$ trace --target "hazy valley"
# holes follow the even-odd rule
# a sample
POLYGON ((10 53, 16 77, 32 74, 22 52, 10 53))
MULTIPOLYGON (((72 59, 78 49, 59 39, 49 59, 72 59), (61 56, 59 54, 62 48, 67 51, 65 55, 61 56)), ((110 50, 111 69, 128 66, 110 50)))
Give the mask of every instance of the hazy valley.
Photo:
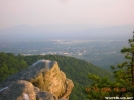
POLYGON ((121 56, 120 49, 124 47, 124 46, 128 46, 128 40, 132 35, 134 25, 120 26, 101 28, 88 28, 92 26, 84 25, 40 25, 38 26, 22 25, 12 27, 3 29, 0 30, 0 52, 10 52, 16 54, 31 55, 35 55, 56 54, 61 55, 72 56, 78 58, 83 59, 92 63, 102 68, 110 69, 110 65, 115 65, 122 61, 124 58, 122 54, 121 56))
POLYGON ((102 68, 109 69, 111 65, 115 65, 122 61, 124 58, 122 54, 120 53, 120 49, 128 45, 126 40, 46 40, 43 41, 21 41, 5 42, 1 42, 0 45, 0 52, 11 52, 17 55, 17 54, 21 54, 25 56, 34 55, 43 55, 50 54, 54 55, 56 54, 61 55, 70 56, 85 60, 90 62, 102 68))
POLYGON ((116 65, 123 61, 124 61, 124 55, 121 54, 120 51, 123 47, 128 47, 128 40, 132 35, 132 31, 133 27, 127 28, 127 27, 123 29, 119 27, 113 28, 86 30, 82 31, 81 29, 78 33, 78 31, 71 30, 67 31, 57 30, 50 31, 50 30, 41 32, 39 28, 38 32, 36 27, 34 30, 33 27, 30 28, 26 26, 19 26, 17 27, 13 27, 9 29, 0 30, 1 34, 0 35, 0 52, 4 52, 5 53, 0 53, 1 55, 0 60, 1 58, 1 72, 3 77, 0 77, 0 81, 2 82, 4 80, 10 75, 14 74, 21 70, 26 68, 38 60, 43 59, 47 59, 58 62, 59 66, 74 83, 74 88, 71 94, 70 99, 74 100, 78 100, 78 98, 80 98, 86 100, 85 94, 83 90, 83 88, 87 87, 87 86, 91 85, 92 81, 88 78, 88 73, 90 73, 101 76, 102 77, 107 76, 111 79, 113 80, 113 74, 106 70, 111 70, 110 67, 112 65, 116 65), (130 32, 129 35, 125 33, 130 32), (109 33, 109 30, 111 34, 106 34, 109 33), (15 54, 10 54, 13 53, 15 54))

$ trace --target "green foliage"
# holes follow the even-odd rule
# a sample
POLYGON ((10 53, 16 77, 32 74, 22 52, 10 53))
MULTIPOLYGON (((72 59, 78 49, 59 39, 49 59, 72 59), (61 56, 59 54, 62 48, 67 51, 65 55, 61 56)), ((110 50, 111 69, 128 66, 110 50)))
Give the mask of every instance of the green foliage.
POLYGON ((85 92, 87 93, 87 98, 90 100, 102 100, 106 97, 108 96, 112 96, 112 92, 111 88, 108 88, 112 86, 114 87, 115 84, 113 82, 112 83, 110 79, 109 81, 109 78, 107 76, 103 77, 102 78, 96 75, 89 73, 89 78, 93 80, 93 84, 89 87, 85 88, 85 92))
POLYGON ((0 82, 1 82, 6 79, 9 75, 16 73, 21 70, 26 68, 27 66, 26 62, 22 59, 18 59, 17 56, 13 55, 15 54, 9 53, 5 53, 1 52, 0 55, 0 82))
POLYGON ((0 70, 0 82, 1 82, 10 75, 16 73, 21 70, 22 70, 27 67, 31 65, 38 60, 42 59, 46 59, 54 61, 57 61, 59 66, 62 71, 64 71, 68 78, 72 80, 74 82, 74 86, 75 85, 70 97, 70 100, 87 100, 87 98, 85 96, 85 92, 82 90, 90 84, 92 83, 92 80, 89 80, 87 76, 90 71, 91 74, 95 74, 101 77, 104 77, 106 75, 110 77, 111 79, 112 75, 111 73, 96 66, 90 63, 83 60, 77 59, 73 57, 70 57, 58 55, 48 55, 42 56, 42 55, 24 56, 20 55, 20 54, 16 56, 12 54, 8 53, 9 54, 4 53, 0 53, 1 54, 0 59, 0 63, 4 65, 0 65, 0 68, 3 70, 0 70))
POLYGON ((24 59, 28 64, 29 65, 34 64, 32 63, 40 59, 48 59, 53 61, 57 61, 59 65, 60 69, 66 73, 67 77, 73 81, 75 86, 71 94, 70 99, 71 100, 86 100, 87 98, 85 96, 85 92, 83 91, 84 87, 89 86, 87 85, 92 83, 92 82, 90 79, 89 81, 87 76, 89 72, 93 74, 97 74, 98 76, 102 77, 106 75, 110 77, 111 78, 112 78, 112 74, 109 72, 105 70, 101 69, 90 63, 86 61, 74 58, 74 57, 63 56, 59 55, 47 55, 43 56, 39 55, 36 55, 32 56, 28 56, 24 57, 24 59))
POLYGON ((111 81, 106 77, 100 78, 99 76, 91 74, 89 74, 89 78, 93 80, 94 81, 92 85, 85 89, 86 92, 89 99, 90 100, 96 99, 98 100, 102 100, 106 97, 123 97, 121 96, 125 97, 130 96, 134 97, 134 37, 133 35, 133 39, 129 39, 129 41, 130 47, 126 48, 125 46, 122 50, 121 48, 121 52, 125 54, 125 58, 128 59, 124 62, 115 67, 116 66, 111 66, 112 71, 113 69, 114 78, 115 76, 115 81, 111 81), (104 90, 106 91, 101 91, 104 90), (105 90, 106 89, 108 90, 105 90))
POLYGON ((88 76, 89 78, 94 80, 98 82, 100 81, 100 77, 93 74, 89 74, 88 76))
POLYGON ((127 48, 125 46, 122 50, 121 48, 121 53, 124 53, 132 51, 131 50, 131 48, 127 48))

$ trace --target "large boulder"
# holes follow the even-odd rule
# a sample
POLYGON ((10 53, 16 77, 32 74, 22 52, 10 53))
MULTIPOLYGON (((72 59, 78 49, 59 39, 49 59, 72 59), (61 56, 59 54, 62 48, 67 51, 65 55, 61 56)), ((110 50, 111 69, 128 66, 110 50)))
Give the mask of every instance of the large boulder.
POLYGON ((27 81, 21 80, 17 80, 19 81, 13 81, 5 83, 0 85, 0 100, 58 100, 58 98, 52 94, 48 92, 41 92, 39 88, 33 86, 33 84, 27 81))
MULTIPOLYGON (((60 70, 56 61, 44 60, 40 60, 38 61, 26 69, 16 74, 11 76, 4 81, 4 84, 8 82, 8 83, 13 81, 16 82, 20 82, 17 80, 24 80, 32 84, 34 88, 37 87, 39 88, 38 92, 32 92, 36 94, 36 99, 28 99, 31 100, 36 100, 38 97, 38 100, 51 100, 49 99, 41 99, 44 98, 48 93, 53 95, 49 95, 51 99, 52 100, 56 100, 56 98, 61 99, 68 99, 71 92, 74 86, 73 82, 69 79, 67 79, 65 73, 60 70)), ((15 99, 18 100, 22 100, 20 99, 15 99)), ((7 90, 2 90, 5 91, 7 90)), ((30 97, 28 94, 27 95, 30 97)))
POLYGON ((29 100, 30 97, 30 100, 36 100, 36 90, 39 91, 39 89, 35 88, 31 83, 23 80, 17 80, 19 81, 14 81, 5 83, 0 85, 0 100, 29 100))

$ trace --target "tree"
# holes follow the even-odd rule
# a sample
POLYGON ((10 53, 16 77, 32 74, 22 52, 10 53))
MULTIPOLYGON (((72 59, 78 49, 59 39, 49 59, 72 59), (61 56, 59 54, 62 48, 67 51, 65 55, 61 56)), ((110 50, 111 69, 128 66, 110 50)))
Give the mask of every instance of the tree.
POLYGON ((115 67, 116 66, 111 66, 112 69, 114 74, 115 81, 111 81, 106 77, 101 78, 98 76, 91 74, 89 74, 89 78, 93 80, 94 81, 92 85, 92 86, 89 87, 85 89, 89 99, 94 99, 92 98, 102 100, 106 97, 110 96, 111 98, 111 96, 116 97, 116 96, 120 97, 125 96, 130 96, 134 97, 134 31, 133 33, 133 38, 128 40, 128 43, 131 45, 128 47, 123 47, 125 48, 121 49, 121 53, 125 54, 125 57, 126 61, 122 63, 115 67))
POLYGON ((130 95, 134 97, 134 92, 133 94, 134 86, 134 31, 133 33, 133 38, 128 40, 128 42, 130 46, 131 47, 123 47, 125 48, 121 49, 121 53, 125 54, 125 57, 126 61, 120 64, 115 68, 113 67, 114 72, 116 80, 117 83, 121 83, 119 84, 127 88, 128 89, 124 92, 120 93, 120 97, 121 96, 125 93, 128 93, 128 91, 130 95))
POLYGON ((130 60, 128 62, 124 62, 121 66, 118 67, 127 67, 127 71, 131 74, 130 77, 127 78, 131 78, 131 85, 134 86, 134 31, 133 33, 133 39, 129 39, 130 48, 129 46, 129 48, 125 48, 125 46, 121 51, 122 53, 126 53, 126 54, 125 58, 128 59, 130 60), (129 72, 129 71, 130 71, 131 72, 129 72))

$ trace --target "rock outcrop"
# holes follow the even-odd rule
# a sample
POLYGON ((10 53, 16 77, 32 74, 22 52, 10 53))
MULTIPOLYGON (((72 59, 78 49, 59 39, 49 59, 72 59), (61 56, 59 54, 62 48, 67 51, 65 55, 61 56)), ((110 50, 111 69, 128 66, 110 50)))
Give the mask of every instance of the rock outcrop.
POLYGON ((68 100, 70 94, 74 86, 73 82, 69 79, 67 79, 65 73, 60 70, 56 61, 44 60, 40 60, 38 61, 26 69, 14 75, 12 75, 3 82, 4 83, 0 85, 0 100, 68 100))

